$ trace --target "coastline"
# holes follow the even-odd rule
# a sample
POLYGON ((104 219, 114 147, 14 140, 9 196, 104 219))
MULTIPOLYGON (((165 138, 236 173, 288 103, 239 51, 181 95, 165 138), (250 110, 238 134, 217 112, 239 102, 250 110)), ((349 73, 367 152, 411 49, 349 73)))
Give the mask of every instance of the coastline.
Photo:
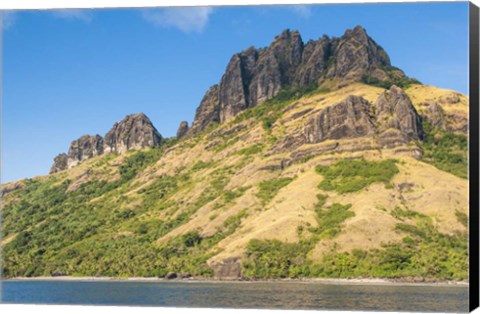
POLYGON ((320 284, 337 285, 371 285, 386 286, 390 285, 401 286, 426 286, 449 287, 469 287, 469 281, 440 280, 436 281, 426 281, 420 282, 405 278, 392 279, 378 278, 354 278, 350 279, 336 278, 315 278, 293 279, 259 279, 251 280, 231 279, 227 280, 207 278, 168 279, 155 277, 85 277, 63 276, 53 277, 43 276, 37 277, 22 277, 0 278, 0 282, 5 281, 44 281, 99 282, 165 282, 176 283, 180 282, 185 283, 282 283, 280 282, 291 283, 320 284))

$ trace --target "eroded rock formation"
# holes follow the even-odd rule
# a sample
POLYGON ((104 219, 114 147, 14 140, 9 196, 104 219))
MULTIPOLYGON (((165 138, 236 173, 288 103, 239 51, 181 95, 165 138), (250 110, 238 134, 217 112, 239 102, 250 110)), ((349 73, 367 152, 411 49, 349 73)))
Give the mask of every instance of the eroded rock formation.
POLYGON ((402 90, 396 86, 392 86, 390 89, 379 96, 375 103, 375 111, 380 133, 389 129, 397 129, 410 138, 415 140, 419 140, 423 139, 423 129, 420 117, 407 94, 402 90))
POLYGON ((160 134, 153 125, 149 118, 144 113, 137 114, 128 115, 122 120, 114 124, 110 131, 105 135, 104 144, 105 142, 104 149, 106 153, 111 152, 123 153, 132 149, 140 149, 146 147, 153 147, 161 144, 162 138, 160 134))
POLYGON ((209 89, 198 107, 194 121, 188 134, 196 134, 206 128, 210 123, 215 122, 223 123, 244 110, 262 103, 274 97, 284 88, 299 89, 318 85, 329 79, 340 79, 346 81, 360 81, 366 78, 373 79, 379 82, 386 81, 391 81, 393 77, 399 78, 406 77, 402 71, 392 67, 387 53, 367 35, 366 31, 359 25, 352 30, 347 30, 341 38, 331 38, 324 36, 318 40, 312 40, 304 44, 299 31, 284 30, 268 47, 260 49, 252 47, 233 55, 219 84, 209 89))
POLYGON ((396 86, 392 86, 390 90, 380 95, 373 105, 363 98, 358 96, 348 96, 345 100, 321 110, 318 114, 316 114, 306 123, 304 131, 305 139, 306 143, 319 143, 331 139, 344 139, 362 137, 372 137, 376 135, 376 141, 378 144, 378 148, 392 148, 404 145, 412 141, 422 140, 424 135, 420 116, 415 109, 406 93, 396 86))
POLYGON ((350 96, 341 102, 326 108, 312 118, 307 124, 305 130, 305 135, 308 143, 316 143, 321 142, 327 139, 335 139, 368 136, 373 135, 376 131, 374 122, 372 120, 371 106, 364 98, 357 96, 350 96))
POLYGON ((91 135, 85 135, 76 140, 72 141, 67 154, 63 153, 56 156, 53 164, 50 170, 50 174, 60 171, 71 168, 84 161, 99 155, 112 152, 123 153, 129 150, 155 146, 160 145, 162 138, 160 134, 155 128, 149 118, 144 113, 129 115, 119 122, 115 123, 109 132, 103 138, 99 135, 89 136, 91 135))
POLYGON ((188 132, 189 128, 188 122, 186 121, 182 121, 179 126, 177 130, 177 131, 176 135, 177 139, 181 139, 181 138, 185 137, 188 132))

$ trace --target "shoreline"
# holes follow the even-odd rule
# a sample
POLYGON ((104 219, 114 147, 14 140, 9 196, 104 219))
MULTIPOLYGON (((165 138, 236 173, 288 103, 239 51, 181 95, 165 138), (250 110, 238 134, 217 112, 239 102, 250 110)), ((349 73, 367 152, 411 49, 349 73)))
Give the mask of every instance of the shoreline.
POLYGON ((469 287, 469 281, 442 280, 436 281, 422 281, 424 282, 415 281, 404 278, 395 279, 375 278, 354 278, 350 279, 336 278, 315 278, 293 279, 259 279, 252 280, 230 279, 195 278, 177 279, 169 279, 154 277, 85 277, 63 276, 53 277, 43 276, 37 277, 22 277, 0 278, 0 281, 68 281, 72 282, 76 281, 81 282, 165 282, 176 283, 180 282, 185 283, 282 283, 280 282, 291 283, 320 284, 339 285, 377 285, 414 286, 427 286, 450 287, 469 287))

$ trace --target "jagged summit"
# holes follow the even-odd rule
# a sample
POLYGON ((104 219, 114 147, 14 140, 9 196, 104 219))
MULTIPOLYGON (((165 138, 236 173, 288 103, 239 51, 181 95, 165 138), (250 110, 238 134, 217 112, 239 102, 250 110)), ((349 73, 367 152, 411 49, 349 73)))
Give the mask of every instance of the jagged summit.
POLYGON ((112 152, 123 153, 129 150, 156 146, 161 143, 162 137, 153 125, 149 118, 143 113, 128 115, 120 121, 114 124, 110 130, 103 138, 99 134, 92 136, 88 135, 84 135, 71 143, 68 154, 62 153, 56 156, 53 164, 50 170, 50 174, 60 171, 71 168, 86 160, 102 154, 112 152))
POLYGON ((113 152, 122 153, 132 149, 140 149, 146 147, 153 147, 159 145, 162 140, 162 137, 150 120, 143 112, 138 114, 134 114, 128 115, 119 122, 115 123, 109 132, 105 136, 105 152, 113 152))
POLYGON ((299 32, 286 29, 280 35, 276 36, 268 47, 259 49, 252 47, 233 55, 228 64, 225 72, 218 85, 212 87, 207 91, 198 108, 189 133, 193 135, 203 130, 212 122, 222 123, 244 110, 262 103, 274 97, 284 88, 290 88, 299 89, 307 87, 318 86, 329 80, 337 80, 349 82, 367 81, 372 82, 393 82, 403 79, 408 79, 402 71, 391 66, 388 54, 369 36, 364 28, 357 25, 354 29, 349 29, 339 38, 324 36, 317 40, 310 40, 305 45, 299 32))

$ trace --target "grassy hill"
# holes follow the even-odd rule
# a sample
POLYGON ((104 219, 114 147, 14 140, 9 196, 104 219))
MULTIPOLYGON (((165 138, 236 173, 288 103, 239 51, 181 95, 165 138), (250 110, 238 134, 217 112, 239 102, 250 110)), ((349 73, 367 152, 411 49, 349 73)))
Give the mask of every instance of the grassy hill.
MULTIPOLYGON (((4 277, 65 275, 78 276, 164 276, 169 272, 187 272, 194 276, 219 277, 218 269, 228 260, 240 266, 244 278, 358 277, 414 277, 463 280, 468 278, 467 226, 468 221, 467 138, 466 133, 442 130, 425 123, 426 138, 416 144, 423 152, 423 157, 415 156, 415 145, 391 148, 370 148, 374 137, 348 138, 290 147, 289 136, 302 133, 306 121, 321 110, 351 95, 361 96, 372 103, 385 89, 358 83, 338 88, 283 92, 273 99, 239 114, 224 124, 212 126, 198 135, 180 140, 170 139, 158 148, 99 156, 86 161, 73 168, 50 175, 4 184, 2 206, 2 267, 4 277)), ((437 100, 455 124, 467 115, 469 99, 454 92, 423 85, 413 85, 405 89, 420 115, 426 111, 425 102, 437 100), (450 97, 457 97, 456 101, 443 101, 450 97)))

